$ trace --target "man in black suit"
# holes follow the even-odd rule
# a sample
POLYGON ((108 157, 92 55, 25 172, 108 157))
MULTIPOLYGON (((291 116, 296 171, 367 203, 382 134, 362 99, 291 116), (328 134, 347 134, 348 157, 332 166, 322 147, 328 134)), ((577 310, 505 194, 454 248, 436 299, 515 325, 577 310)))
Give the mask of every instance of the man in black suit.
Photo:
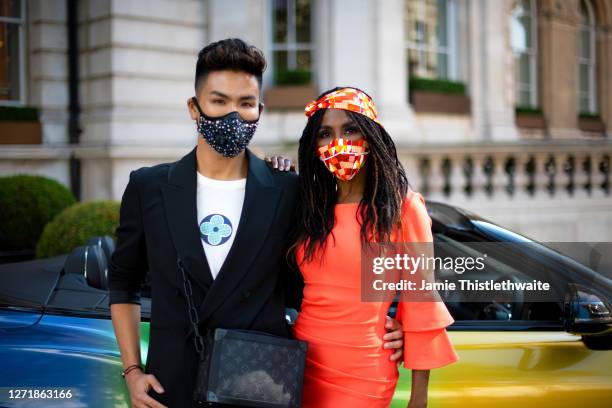
MULTIPOLYGON (((190 322, 180 264, 190 282, 201 328, 236 328, 257 330, 281 336, 291 336, 285 318, 285 307, 299 308, 302 285, 298 272, 290 272, 286 262, 286 251, 298 196, 297 177, 294 173, 275 171, 246 148, 256 129, 263 106, 259 100, 265 60, 260 50, 237 39, 229 39, 210 44, 200 51, 196 68, 196 97, 188 99, 188 109, 200 135, 196 148, 177 162, 132 171, 122 200, 116 250, 113 254, 109 276, 110 299, 112 319, 123 362, 125 376, 133 407, 191 407, 198 360, 190 322), (151 287, 151 314, 149 347, 144 371, 140 364, 140 288, 148 271, 151 287)), ((401 331, 396 324, 391 346, 401 350, 401 331)))

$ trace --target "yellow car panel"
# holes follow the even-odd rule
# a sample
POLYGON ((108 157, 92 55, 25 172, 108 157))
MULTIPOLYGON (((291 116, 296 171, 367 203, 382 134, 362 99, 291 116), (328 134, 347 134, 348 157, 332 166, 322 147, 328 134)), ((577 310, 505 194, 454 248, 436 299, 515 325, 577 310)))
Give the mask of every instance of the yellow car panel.
MULTIPOLYGON (((612 408, 612 351, 588 350, 578 336, 561 331, 463 331, 449 330, 449 334, 460 357, 460 361, 447 367, 431 370, 428 407, 441 408, 470 407, 528 408, 533 407, 571 407, 612 408)), ((400 368, 400 379, 391 407, 406 407, 410 396, 411 370, 400 368)))

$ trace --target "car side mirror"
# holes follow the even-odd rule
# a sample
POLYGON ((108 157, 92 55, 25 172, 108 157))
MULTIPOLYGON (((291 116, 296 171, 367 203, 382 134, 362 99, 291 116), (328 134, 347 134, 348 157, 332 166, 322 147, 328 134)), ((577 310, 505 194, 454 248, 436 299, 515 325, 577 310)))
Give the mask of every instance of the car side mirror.
POLYGON ((564 311, 565 329, 570 333, 585 336, 589 336, 602 335, 608 333, 612 333, 612 306, 606 297, 589 288, 576 284, 572 283, 568 285, 568 291, 565 296, 564 311))

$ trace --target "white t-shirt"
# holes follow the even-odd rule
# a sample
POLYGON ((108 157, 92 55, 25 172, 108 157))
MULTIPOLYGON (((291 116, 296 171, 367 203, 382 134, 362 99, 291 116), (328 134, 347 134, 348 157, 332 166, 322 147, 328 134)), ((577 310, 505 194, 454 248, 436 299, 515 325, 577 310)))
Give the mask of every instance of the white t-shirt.
POLYGON ((234 241, 240 218, 244 200, 246 183, 246 179, 231 180, 227 181, 208 178, 197 172, 197 213, 200 237, 213 278, 216 278, 234 241))

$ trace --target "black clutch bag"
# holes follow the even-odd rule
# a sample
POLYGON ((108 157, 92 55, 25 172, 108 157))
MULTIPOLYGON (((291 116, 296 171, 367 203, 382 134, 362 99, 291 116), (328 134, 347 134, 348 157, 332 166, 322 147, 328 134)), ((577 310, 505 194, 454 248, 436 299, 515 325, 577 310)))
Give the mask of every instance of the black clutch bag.
POLYGON ((297 408, 301 406, 302 389, 307 347, 305 342, 251 330, 229 329, 218 328, 207 332, 204 337, 200 333, 197 310, 194 306, 191 285, 186 275, 181 260, 178 265, 183 277, 191 324, 195 334, 194 341, 199 357, 198 369, 193 397, 193 401, 206 407, 210 403, 216 403, 248 407, 287 408, 297 408))

